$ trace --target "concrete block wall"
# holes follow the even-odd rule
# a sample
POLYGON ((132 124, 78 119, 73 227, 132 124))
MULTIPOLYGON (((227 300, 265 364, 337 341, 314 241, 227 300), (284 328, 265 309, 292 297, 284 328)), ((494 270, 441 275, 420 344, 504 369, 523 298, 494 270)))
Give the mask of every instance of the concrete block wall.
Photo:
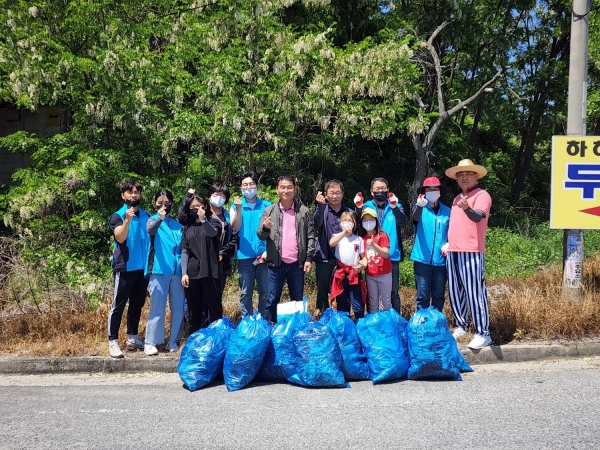
MULTIPOLYGON (((6 136, 18 131, 23 130, 29 132, 35 133, 41 136, 48 136, 56 134, 63 131, 61 120, 62 114, 56 108, 44 107, 40 107, 38 111, 33 112, 24 110, 19 110, 9 107, 0 107, 0 136, 6 136)), ((25 153, 13 153, 4 148, 0 147, 0 184, 8 184, 12 183, 12 176, 17 169, 26 166, 29 161, 29 155, 25 153)))

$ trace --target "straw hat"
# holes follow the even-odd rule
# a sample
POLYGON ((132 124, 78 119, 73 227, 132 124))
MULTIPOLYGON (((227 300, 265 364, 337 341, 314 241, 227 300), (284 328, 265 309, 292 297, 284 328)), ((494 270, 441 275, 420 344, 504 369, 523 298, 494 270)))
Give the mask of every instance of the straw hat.
POLYGON ((478 179, 483 177, 487 174, 487 170, 482 166, 476 165, 469 159, 462 159, 458 164, 458 165, 450 168, 445 171, 446 176, 453 179, 457 179, 456 173, 460 172, 474 172, 478 174, 478 179))

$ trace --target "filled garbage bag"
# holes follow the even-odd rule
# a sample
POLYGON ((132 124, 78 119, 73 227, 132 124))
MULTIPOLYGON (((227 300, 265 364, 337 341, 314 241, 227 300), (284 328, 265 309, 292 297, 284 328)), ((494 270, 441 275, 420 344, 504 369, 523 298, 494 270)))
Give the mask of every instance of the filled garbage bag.
POLYGON ((383 311, 369 314, 365 318, 359 319, 356 328, 357 333, 366 355, 373 384, 402 379, 406 377, 409 365, 408 360, 406 359, 404 350, 396 324, 387 312, 383 311))
POLYGON ((328 326, 336 339, 341 351, 343 360, 341 369, 346 380, 355 381, 366 380, 370 378, 369 369, 366 356, 358 338, 355 325, 347 312, 340 312, 328 307, 319 321, 328 326))
POLYGON ((463 380, 459 372, 473 372, 458 349, 456 342, 449 329, 445 315, 433 307, 425 309, 420 309, 411 317, 408 327, 408 337, 411 362, 408 374, 409 380, 463 380))
POLYGON ((239 324, 231 336, 227 345, 223 368, 223 377, 228 391, 233 391, 238 390, 244 387, 252 381, 258 372, 266 353, 270 337, 270 325, 257 311, 251 316, 245 317, 239 324))
POLYGON ((258 373, 255 379, 258 381, 273 382, 286 382, 296 373, 295 364, 296 353, 293 338, 294 334, 299 330, 302 325, 310 322, 310 317, 308 313, 302 312, 296 312, 298 313, 282 316, 272 328, 269 343, 265 357, 258 373))
POLYGON ((347 386, 341 369, 342 363, 342 354, 335 338, 327 325, 317 322, 310 322, 301 326, 293 338, 296 354, 295 365, 297 373, 291 377, 289 381, 303 386, 320 387, 326 387, 347 386))
POLYGON ((194 391, 203 387, 211 383, 218 375, 222 369, 227 343, 235 326, 228 318, 224 318, 212 323, 208 328, 200 329, 188 337, 182 349, 180 358, 177 369, 180 378, 185 385, 190 391, 194 391))
POLYGON ((399 334, 404 351, 404 355, 410 365, 410 354, 408 346, 408 330, 407 332, 408 325, 408 321, 401 316, 394 308, 389 308, 391 309, 385 311, 385 314, 388 314, 395 324, 399 334))

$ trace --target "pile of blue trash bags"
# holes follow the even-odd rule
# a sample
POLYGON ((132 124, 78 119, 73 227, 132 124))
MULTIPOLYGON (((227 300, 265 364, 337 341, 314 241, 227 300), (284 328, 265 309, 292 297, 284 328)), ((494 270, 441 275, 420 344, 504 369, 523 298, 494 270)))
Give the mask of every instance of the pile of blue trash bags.
POLYGON ((329 307, 318 321, 312 321, 308 313, 300 312, 280 317, 275 325, 271 325, 258 312, 241 320, 237 327, 227 318, 219 320, 189 336, 182 350, 177 370, 182 381, 191 392, 208 385, 221 375, 229 392, 241 389, 253 381, 266 382, 287 382, 306 387, 349 387, 348 381, 372 380, 373 384, 401 380, 462 380, 460 372, 473 372, 459 351, 443 314, 432 307, 419 310, 407 321, 393 309, 369 314, 355 325, 348 313, 338 312, 329 307))

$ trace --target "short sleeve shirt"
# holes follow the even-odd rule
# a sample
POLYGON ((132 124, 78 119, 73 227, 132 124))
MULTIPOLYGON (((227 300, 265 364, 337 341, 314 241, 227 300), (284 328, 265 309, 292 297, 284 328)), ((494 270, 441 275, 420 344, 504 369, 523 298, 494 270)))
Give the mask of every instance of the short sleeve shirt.
POLYGON ((475 222, 468 218, 467 214, 457 204, 463 194, 460 194, 454 199, 451 210, 449 223, 448 238, 449 246, 448 251, 453 252, 468 252, 485 253, 486 249, 485 244, 488 221, 492 200, 488 192, 480 188, 478 188, 466 194, 469 207, 476 211, 481 211, 486 215, 479 222, 475 222))
POLYGON ((360 260, 360 256, 364 251, 364 242, 358 235, 352 235, 349 237, 343 237, 338 243, 335 248, 335 253, 336 259, 345 265, 352 266, 356 265, 360 260))
POLYGON ((371 238, 381 247, 388 248, 390 247, 390 241, 388 235, 384 232, 380 230, 379 235, 369 236, 365 235, 363 238, 367 262, 366 274, 372 276, 377 276, 387 274, 392 271, 392 264, 389 258, 382 257, 377 251, 373 245, 367 245, 367 240, 371 238))

